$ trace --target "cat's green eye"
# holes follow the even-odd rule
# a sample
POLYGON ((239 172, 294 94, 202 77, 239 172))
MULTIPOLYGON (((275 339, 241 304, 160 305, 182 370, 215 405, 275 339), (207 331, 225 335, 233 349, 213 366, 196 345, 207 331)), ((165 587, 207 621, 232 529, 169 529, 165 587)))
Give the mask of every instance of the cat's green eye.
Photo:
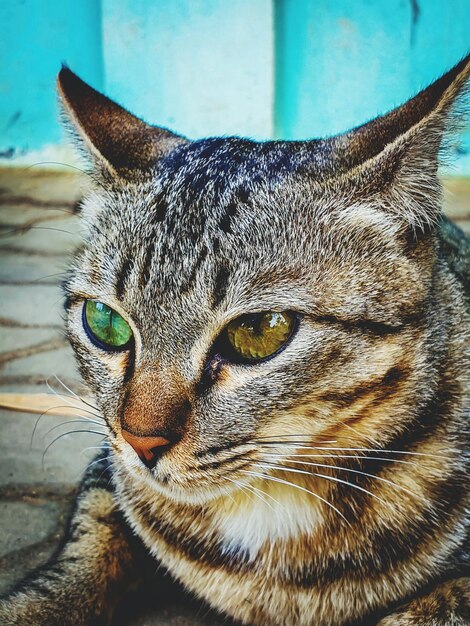
POLYGON ((257 361, 268 358, 278 352, 287 342, 295 329, 296 321, 296 315, 290 312, 263 312, 254 314, 245 315, 234 320, 228 325, 226 330, 228 340, 232 349, 236 355, 246 361, 257 361))
POLYGON ((121 315, 102 302, 91 300, 86 300, 83 310, 83 325, 89 337, 94 344, 106 350, 121 350, 126 348, 129 344, 133 335, 131 328, 121 315))

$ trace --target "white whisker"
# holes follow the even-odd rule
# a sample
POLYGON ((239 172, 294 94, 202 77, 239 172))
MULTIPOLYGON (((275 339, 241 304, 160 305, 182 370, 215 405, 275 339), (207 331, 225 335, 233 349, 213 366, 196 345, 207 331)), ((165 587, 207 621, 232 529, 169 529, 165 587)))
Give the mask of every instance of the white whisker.
MULTIPOLYGON (((87 470, 97 464, 105 460, 106 458, 107 457, 102 457, 95 460, 87 466, 87 470)), ((84 452, 83 450, 82 452, 84 452)))
MULTIPOLYGON (((68 405, 74 408, 78 411, 84 412, 89 414, 104 421, 104 418, 99 414, 95 412, 78 405, 67 399, 71 397, 60 393, 55 390, 51 387, 48 381, 45 382, 47 386, 53 395, 59 398, 68 405)), ((91 405, 77 396, 76 397, 80 403, 90 407, 91 405)))
POLYGON ((58 383, 64 387, 69 393, 77 399, 96 411, 99 411, 99 408, 85 400, 64 383, 57 375, 58 374, 54 374, 54 376, 58 383))
MULTIPOLYGON (((266 465, 257 463, 257 466, 263 469, 272 469, 272 468, 293 473, 315 476, 350 486, 371 496, 390 508, 394 509, 394 506, 372 492, 358 485, 356 485, 345 480, 315 472, 311 472, 287 467, 272 463, 266 465)), ((319 464, 309 464, 321 467, 332 467, 319 464)))
MULTIPOLYGON (((439 458, 447 459, 447 456, 438 453, 432 454, 417 452, 394 450, 383 448, 365 448, 353 447, 349 448, 345 447, 308 446, 301 444, 297 444, 294 442, 271 442, 268 444, 261 444, 264 445, 276 445, 293 447, 294 446, 298 449, 313 450, 340 451, 363 452, 372 452, 392 454, 407 455, 420 457, 439 458)), ((458 450, 453 448, 448 450, 448 452, 458 452, 458 450)))
POLYGON ((281 484, 292 487, 311 495, 320 500, 329 507, 332 508, 350 527, 350 524, 344 515, 332 504, 320 495, 301 486, 279 478, 264 474, 257 473, 250 470, 240 470, 249 475, 281 484))
MULTIPOLYGON (((405 487, 385 478, 372 474, 358 470, 331 465, 300 461, 290 461, 293 463, 299 463, 305 465, 313 466, 350 472, 368 477, 387 484, 406 493, 414 498, 421 499, 423 503, 428 504, 426 499, 414 493, 405 487)), ((289 469, 283 466, 277 469, 286 469, 286 471, 291 471, 299 473, 306 473, 306 472, 293 468, 289 469)))
MULTIPOLYGON (((103 424, 94 420, 85 417, 84 419, 79 419, 68 420, 52 427, 44 434, 44 438, 49 434, 59 428, 69 424, 78 423, 82 424, 91 423, 99 426, 103 426, 103 424)), ((105 435, 108 433, 104 432, 101 434, 105 435)))
MULTIPOLYGON (((234 479, 233 479, 226 477, 229 481, 236 485, 240 490, 241 491, 247 495, 252 502, 254 502, 253 496, 258 497, 256 493, 254 493, 251 489, 250 490, 248 485, 243 485, 239 482, 234 479)), ((232 498, 233 502, 235 502, 236 501, 232 498)))
POLYGON ((292 454, 274 453, 270 453, 269 456, 290 460, 291 457, 298 458, 328 458, 368 460, 374 460, 383 461, 391 463, 395 463, 411 465, 419 467, 417 463, 410 461, 400 459, 383 457, 356 455, 327 454, 292 454))
POLYGON ((59 435, 52 440, 48 445, 44 451, 42 457, 42 466, 44 471, 44 464, 45 456, 50 448, 55 442, 64 437, 71 434, 80 433, 87 433, 99 435, 105 439, 106 435, 101 432, 90 430, 78 429, 80 430, 75 430, 66 432, 59 435))
MULTIPOLYGON (((36 421, 31 435, 30 445, 31 449, 33 444, 35 434, 37 430, 40 420, 51 411, 57 409, 63 408, 67 408, 67 405, 55 405, 51 407, 50 407, 41 413, 36 421)), ((92 421, 91 419, 86 416, 82 416, 83 419, 92 421)), ((101 426, 105 426, 105 422, 104 424, 99 423, 98 425, 101 426)))

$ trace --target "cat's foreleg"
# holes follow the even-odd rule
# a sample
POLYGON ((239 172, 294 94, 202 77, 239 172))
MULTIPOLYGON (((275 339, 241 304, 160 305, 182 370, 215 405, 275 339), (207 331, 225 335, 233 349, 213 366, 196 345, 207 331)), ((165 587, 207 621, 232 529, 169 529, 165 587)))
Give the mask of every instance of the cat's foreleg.
POLYGON ((36 571, 7 596, 0 600, 0 625, 5 626, 78 626, 93 624, 104 624, 108 621, 114 607, 123 591, 131 585, 136 574, 135 552, 129 535, 113 497, 106 465, 109 461, 105 460, 101 463, 89 467, 81 486, 75 508, 63 547, 47 564, 36 571))
POLYGON ((458 578, 440 583, 428 594, 414 599, 380 621, 378 626, 470 626, 470 578, 458 578))

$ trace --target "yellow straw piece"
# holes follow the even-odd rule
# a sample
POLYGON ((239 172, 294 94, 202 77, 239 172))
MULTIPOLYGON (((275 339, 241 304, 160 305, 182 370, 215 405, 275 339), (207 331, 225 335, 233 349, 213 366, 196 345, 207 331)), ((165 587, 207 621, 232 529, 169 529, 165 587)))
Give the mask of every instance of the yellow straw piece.
POLYGON ((49 415, 71 417, 89 416, 92 409, 83 402, 77 398, 52 394, 42 393, 29 393, 24 394, 18 393, 0 393, 0 408, 15 411, 37 414, 46 413, 49 415))

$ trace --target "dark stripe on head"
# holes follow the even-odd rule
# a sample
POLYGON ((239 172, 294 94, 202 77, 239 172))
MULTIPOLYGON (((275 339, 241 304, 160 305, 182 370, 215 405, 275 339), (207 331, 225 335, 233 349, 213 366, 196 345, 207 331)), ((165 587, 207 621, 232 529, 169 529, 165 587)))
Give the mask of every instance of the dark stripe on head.
POLYGON ((358 400, 371 394, 378 393, 374 400, 375 405, 391 396, 398 391, 400 383, 408 376, 409 372, 408 368, 401 368, 397 366, 392 366, 380 380, 362 382, 351 390, 342 390, 338 392, 327 392, 319 398, 324 401, 334 402, 337 407, 346 407, 358 400))
POLYGON ((398 325, 393 325, 366 319, 352 320, 342 319, 329 314, 324 316, 319 316, 314 318, 317 323, 322 323, 342 326, 347 331, 352 331, 357 330, 378 336, 384 336, 398 334, 411 324, 419 320, 420 316, 418 315, 411 315, 398 325))
POLYGON ((144 288, 148 283, 150 279, 151 268, 152 260, 154 256, 155 252, 155 235, 152 233, 152 237, 146 249, 141 272, 139 278, 139 284, 141 288, 144 288))
POLYGON ((225 233, 230 233, 231 231, 232 218, 234 218, 236 214, 237 210, 237 205, 234 203, 232 203, 227 206, 223 215, 219 223, 219 228, 225 233))
POLYGON ((96 265, 90 265, 88 269, 88 276, 91 282, 91 283, 95 284, 99 283, 102 279, 101 270, 100 272, 100 267, 96 265))
POLYGON ((226 293, 230 276, 228 268, 223 264, 218 270, 214 280, 212 300, 212 305, 214 309, 218 307, 226 296, 226 293))
POLYGON ((240 202, 243 203, 248 203, 250 194, 249 190, 243 187, 239 187, 237 191, 237 195, 240 202))
POLYGON ((157 223, 163 221, 167 210, 167 203, 164 198, 163 193, 159 193, 152 202, 148 209, 151 216, 152 223, 157 223))
POLYGON ((123 295, 132 269, 133 263, 132 259, 126 259, 122 265, 121 270, 117 273, 116 288, 116 294, 119 299, 121 299, 123 295))
POLYGON ((204 245, 201 250, 198 257, 195 262, 187 279, 183 284, 181 288, 182 291, 189 291, 193 285, 196 279, 196 277, 200 268, 206 259, 208 255, 208 248, 204 245))

